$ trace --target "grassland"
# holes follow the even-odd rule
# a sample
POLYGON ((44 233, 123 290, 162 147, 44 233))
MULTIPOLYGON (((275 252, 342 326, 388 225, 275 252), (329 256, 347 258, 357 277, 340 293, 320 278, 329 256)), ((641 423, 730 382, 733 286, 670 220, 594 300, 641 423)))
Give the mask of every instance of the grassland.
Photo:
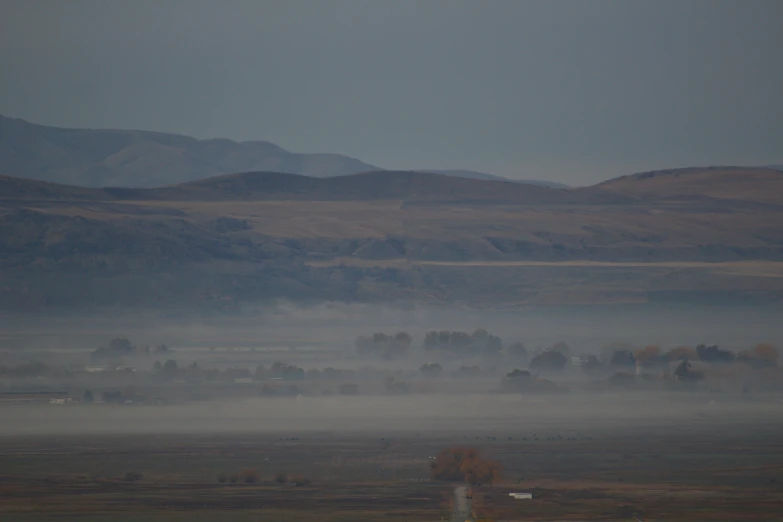
POLYGON ((473 423, 465 412, 458 426, 445 423, 443 430, 420 430, 408 422, 396 427, 351 429, 347 422, 342 429, 281 431, 270 427, 252 432, 224 432, 156 433, 153 425, 145 433, 96 435, 88 433, 54 436, 7 436, 0 438, 0 472, 3 520, 26 521, 63 520, 128 521, 145 520, 314 521, 449 520, 452 484, 429 481, 429 458, 448 445, 471 445, 503 464, 504 476, 497 484, 475 488, 473 508, 480 519, 539 521, 571 520, 626 521, 634 514, 647 521, 775 520, 783 508, 783 441, 778 437, 783 424, 778 415, 780 402, 748 405, 745 415, 741 404, 724 416, 667 415, 664 403, 645 420, 643 411, 632 418, 622 409, 590 415, 540 414, 508 419, 506 411, 479 415, 473 423), (245 469, 258 471, 259 484, 219 484, 219 473, 231 474, 245 469), (273 481, 278 472, 309 477, 313 483, 302 488, 273 481), (532 501, 514 501, 507 496, 510 491, 533 491, 532 501), (121 479, 130 470, 144 475, 137 483, 121 479))

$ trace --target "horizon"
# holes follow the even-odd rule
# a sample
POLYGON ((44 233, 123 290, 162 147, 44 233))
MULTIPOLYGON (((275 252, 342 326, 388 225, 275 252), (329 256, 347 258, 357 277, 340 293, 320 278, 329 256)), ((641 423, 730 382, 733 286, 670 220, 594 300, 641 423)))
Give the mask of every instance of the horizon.
POLYGON ((139 129, 188 135, 201 139, 265 140, 291 151, 343 154, 390 170, 461 169, 490 173, 513 179, 538 179, 582 186, 631 173, 701 165, 764 165, 781 163, 778 146, 783 139, 779 91, 783 90, 783 71, 777 66, 781 35, 776 24, 783 14, 783 3, 763 0, 747 4, 711 1, 622 3, 611 0, 590 3, 532 2, 477 4, 466 0, 392 3, 353 1, 219 4, 199 0, 120 4, 83 0, 69 3, 9 1, 0 6, 0 68, 6 75, 0 90, 0 112, 45 125, 73 128, 139 129))
MULTIPOLYGON (((780 165, 775 162, 764 165, 723 165, 719 164, 674 166, 623 173, 586 184, 569 184, 562 181, 537 177, 517 178, 502 176, 493 172, 479 171, 457 167, 451 168, 422 168, 402 169, 388 168, 381 165, 374 165, 379 171, 402 172, 413 172, 430 173, 444 175, 450 171, 456 171, 477 172, 502 177, 509 181, 549 182, 562 184, 570 188, 585 188, 623 177, 653 172, 660 172, 678 170, 715 168, 743 168, 780 170, 780 165)), ((35 122, 22 117, 0 113, 0 117, 20 120, 33 125, 70 130, 135 132, 145 132, 175 135, 190 137, 201 141, 218 140, 226 140, 238 143, 255 143, 259 142, 268 143, 280 147, 286 151, 299 154, 333 154, 344 155, 337 151, 302 151, 288 149, 273 141, 256 139, 240 140, 222 136, 217 136, 202 138, 180 133, 146 129, 110 127, 93 128, 85 127, 62 127, 35 122)), ((217 175, 243 174, 251 172, 266 172, 264 171, 245 171, 243 172, 229 172, 217 175)), ((304 174, 290 173, 291 174, 318 178, 318 176, 309 176, 304 174)), ((362 162, 363 158, 348 157, 362 162)), ((353 174, 343 174, 339 176, 362 174, 361 172, 353 174)), ((502 179, 496 180, 481 180, 484 181, 505 181, 502 179)), ((114 185, 106 185, 108 189, 114 185)), ((364 172, 373 172, 371 169, 364 172)), ((783 164, 783 160, 779 163, 783 164)))

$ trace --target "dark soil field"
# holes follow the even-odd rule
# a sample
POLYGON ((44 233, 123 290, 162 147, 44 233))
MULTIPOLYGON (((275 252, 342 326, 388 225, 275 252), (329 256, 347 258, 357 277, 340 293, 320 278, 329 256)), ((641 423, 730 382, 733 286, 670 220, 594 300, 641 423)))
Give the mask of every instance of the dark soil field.
POLYGON ((652 422, 603 416, 592 421, 555 415, 526 422, 487 416, 474 423, 453 424, 441 431, 422 431, 406 426, 375 431, 367 428, 324 431, 162 434, 82 434, 35 436, 8 435, 0 438, 1 521, 83 520, 92 521, 354 521, 398 520, 421 521, 451 520, 454 484, 430 481, 429 466, 432 456, 448 446, 472 446, 503 465, 503 478, 498 483, 473 489, 473 509, 477 520, 564 521, 620 521, 637 519, 648 521, 782 520, 783 506, 783 420, 780 402, 766 402, 748 415, 676 415, 667 421, 657 413, 652 422), (533 492, 533 500, 512 500, 509 491, 533 492), (282 484, 275 481, 278 474, 288 479, 282 484))

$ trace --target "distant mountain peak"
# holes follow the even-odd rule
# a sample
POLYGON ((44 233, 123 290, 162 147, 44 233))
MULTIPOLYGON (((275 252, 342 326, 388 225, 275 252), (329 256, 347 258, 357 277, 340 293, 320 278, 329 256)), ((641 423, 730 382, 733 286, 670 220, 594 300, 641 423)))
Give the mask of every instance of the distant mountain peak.
MULTIPOLYGON (((22 119, 0 115, 0 172, 12 176, 86 187, 119 187, 138 188, 172 185, 232 173, 256 171, 273 171, 323 178, 384 169, 348 156, 334 153, 294 153, 265 140, 236 141, 228 138, 199 139, 183 135, 151 131, 104 129, 73 129, 35 124, 22 119)), ((441 174, 453 177, 483 180, 508 181, 555 188, 568 188, 562 184, 540 180, 511 180, 501 176, 464 169, 424 169, 416 171, 441 174)))
POLYGON ((379 169, 377 167, 347 156, 327 153, 305 154, 290 152, 271 142, 258 140, 241 142, 225 138, 199 139, 182 135, 146 131, 102 129, 70 129, 34 124, 21 119, 0 116, 0 172, 15 176, 52 182, 91 187, 109 186, 146 187, 170 185, 227 173, 254 171, 277 171, 319 177, 326 177, 379 169))

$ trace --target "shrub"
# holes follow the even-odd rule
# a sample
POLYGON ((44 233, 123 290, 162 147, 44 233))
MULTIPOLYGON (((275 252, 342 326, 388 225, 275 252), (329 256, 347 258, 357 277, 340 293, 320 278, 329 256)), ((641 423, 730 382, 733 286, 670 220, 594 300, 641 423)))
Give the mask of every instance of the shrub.
POLYGON ((225 484, 228 480, 228 478, 226 474, 225 473, 221 473, 218 477, 217 479, 218 483, 225 484))
POLYGON ((696 351, 698 358, 702 361, 716 363, 730 363, 735 359, 735 355, 730 351, 726 350, 722 350, 716 345, 709 346, 701 344, 696 347, 696 351))
POLYGON ((136 350, 136 348, 127 338, 116 338, 111 340, 108 346, 99 347, 91 353, 91 358, 95 359, 119 357, 133 354, 136 350))
POLYGON ((498 337, 491 334, 485 329, 480 328, 471 333, 456 331, 431 331, 426 334, 424 341, 424 347, 428 350, 438 349, 450 351, 454 353, 461 354, 494 355, 501 351, 503 347, 502 340, 498 337))
POLYGON ((696 371, 692 370, 690 361, 683 360, 674 372, 674 376, 680 381, 688 384, 692 384, 704 380, 705 377, 703 372, 696 371))
POLYGON ((533 384, 533 378, 529 371, 516 369, 507 374, 501 382, 501 389, 506 392, 519 392, 528 390, 533 384))
POLYGON ((483 459, 478 450, 474 448, 453 447, 442 450, 431 464, 431 476, 433 480, 448 481, 463 480, 475 486, 486 484, 491 484, 499 479, 501 469, 499 464, 493 461, 483 459))
POLYGON ((359 336, 355 341, 354 345, 358 354, 363 355, 371 355, 380 357, 384 359, 391 359, 404 356, 408 352, 413 338, 407 332, 399 332, 393 336, 378 332, 370 336, 359 336))
POLYGON ((754 348, 752 352, 755 358, 762 361, 762 366, 778 366, 779 352, 777 348, 770 344, 766 343, 761 343, 754 348))
POLYGON ((275 476, 275 482, 279 484, 283 484, 287 483, 288 479, 287 475, 286 474, 282 472, 278 472, 275 476))
POLYGON ((278 377, 287 380, 303 380, 306 375, 304 369, 293 365, 286 364, 282 362, 275 362, 270 368, 268 374, 273 377, 278 377))
POLYGON ((747 364, 755 368, 776 367, 778 363, 779 354, 777 349, 770 344, 764 343, 757 345, 753 350, 741 352, 737 357, 737 361, 747 364))
POLYGON ((243 482, 249 484, 260 482, 260 478, 258 472, 254 469, 245 469, 240 472, 240 477, 243 482))
POLYGON ((163 374, 171 376, 178 372, 178 366, 176 360, 168 359, 164 364, 161 370, 163 374))
POLYGON ((530 369, 539 370, 562 371, 565 367, 567 363, 567 358, 561 353, 557 351, 546 351, 534 357, 529 364, 530 369))

